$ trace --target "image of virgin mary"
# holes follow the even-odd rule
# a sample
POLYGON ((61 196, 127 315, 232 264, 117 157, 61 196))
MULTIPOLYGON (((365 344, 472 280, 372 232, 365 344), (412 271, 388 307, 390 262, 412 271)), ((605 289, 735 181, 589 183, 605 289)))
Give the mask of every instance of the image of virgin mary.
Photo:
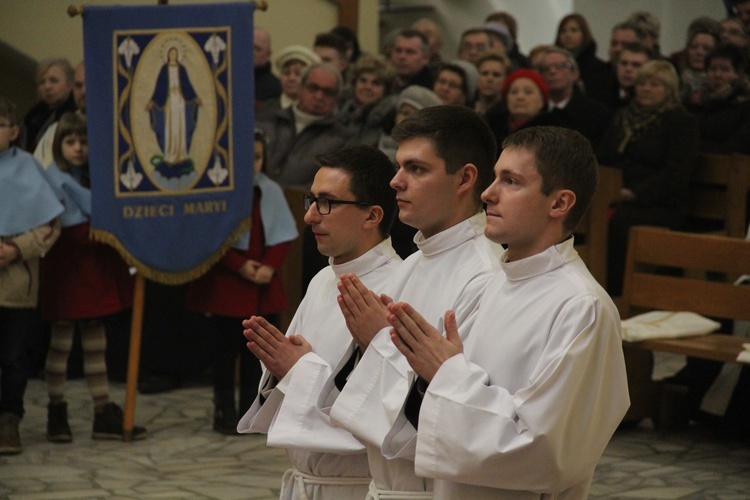
POLYGON ((185 69, 179 60, 179 52, 177 47, 170 47, 167 53, 167 59, 159 72, 153 94, 147 106, 150 116, 150 122, 162 150, 162 155, 154 155, 151 159, 151 163, 160 174, 167 178, 181 177, 194 171, 194 161, 189 157, 190 145, 197 120, 197 114, 201 101, 196 93, 185 69))

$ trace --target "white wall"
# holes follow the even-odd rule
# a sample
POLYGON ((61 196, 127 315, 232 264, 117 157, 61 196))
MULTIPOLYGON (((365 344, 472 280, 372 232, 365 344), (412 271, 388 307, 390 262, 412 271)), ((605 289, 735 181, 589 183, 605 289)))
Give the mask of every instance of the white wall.
MULTIPOLYGON (((66 56, 73 64, 82 59, 82 20, 80 16, 70 18, 66 12, 69 4, 81 5, 82 0, 0 0, 0 40, 37 61, 52 56, 66 56)), ((337 7, 328 0, 268 0, 268 11, 257 11, 255 18, 255 23, 268 29, 272 36, 273 47, 278 50, 292 44, 312 45, 315 34, 330 30, 338 21, 337 7)), ((378 0, 360 0, 360 38, 366 50, 378 50, 378 0)), ((94 0, 95 5, 155 5, 157 0, 94 0)), ((237 0, 170 0, 170 5, 190 3, 212 3, 237 0)))

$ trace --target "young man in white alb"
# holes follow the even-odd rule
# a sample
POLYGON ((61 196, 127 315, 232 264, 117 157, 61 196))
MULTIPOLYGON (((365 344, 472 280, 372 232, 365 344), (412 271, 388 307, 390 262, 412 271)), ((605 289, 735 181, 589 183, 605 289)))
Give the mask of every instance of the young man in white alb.
MULTIPOLYGON (((486 222, 480 195, 491 179, 496 150, 493 135, 481 117, 469 108, 458 106, 437 106, 423 109, 411 115, 394 129, 393 137, 399 145, 396 156, 398 171, 390 184, 396 189, 400 220, 420 230, 414 238, 419 250, 406 259, 385 295, 395 299, 417 303, 431 324, 439 325, 447 308, 459 311, 459 324, 475 306, 485 283, 499 268, 500 246, 492 243, 483 235, 486 222)), ((363 353, 330 411, 332 420, 366 443, 372 480, 369 498, 432 498, 431 481, 415 475, 413 461, 399 458, 387 459, 382 454, 381 445, 406 397, 413 378, 405 359, 390 341, 385 303, 389 300, 371 293, 355 275, 344 275, 339 286, 341 306, 349 328, 363 353)), ((346 367, 341 367, 336 376, 342 381, 346 367)))
POLYGON ((320 166, 305 202, 307 209, 304 220, 311 225, 320 253, 329 257, 330 264, 314 277, 285 335, 259 316, 243 321, 249 349, 258 356, 265 366, 258 397, 238 426, 238 432, 267 432, 269 446, 285 447, 293 466, 283 477, 281 499, 322 499, 345 500, 365 497, 370 480, 364 446, 347 432, 331 425, 328 416, 317 408, 321 388, 342 358, 347 358, 355 348, 336 301, 338 276, 344 273, 357 273, 368 286, 380 291, 393 279, 401 261, 392 247, 388 234, 396 213, 395 194, 389 183, 394 168, 383 152, 368 146, 357 146, 320 155, 315 159, 320 166))
MULTIPOLYGON (((501 499, 550 498, 585 499, 598 461, 629 405, 619 314, 606 292, 597 284, 573 247, 572 232, 588 207, 597 185, 597 163, 588 141, 576 131, 554 127, 535 127, 519 131, 507 138, 495 168, 496 180, 482 195, 487 205, 487 237, 508 247, 502 258, 503 272, 490 279, 473 318, 457 326, 454 312, 446 312, 445 337, 407 303, 390 304, 391 338, 419 376, 417 390, 411 393, 402 413, 416 432, 415 464, 417 474, 434 478, 435 499, 501 499)), ((405 434, 405 426, 388 436, 405 434)))

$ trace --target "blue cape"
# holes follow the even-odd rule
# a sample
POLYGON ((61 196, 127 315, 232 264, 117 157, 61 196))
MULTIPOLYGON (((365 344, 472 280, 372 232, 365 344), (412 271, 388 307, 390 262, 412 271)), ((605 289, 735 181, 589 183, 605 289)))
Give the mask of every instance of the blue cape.
MULTIPOLYGON (((295 221, 280 186, 261 172, 254 176, 255 183, 261 191, 260 204, 261 218, 263 225, 265 242, 265 246, 273 246, 280 243, 294 240, 298 235, 295 221)), ((250 230, 242 233, 233 247, 241 250, 245 250, 249 247, 250 230)))
POLYGON ((70 227, 90 220, 91 212, 91 191, 85 187, 70 173, 61 171, 57 165, 53 162, 45 173, 49 183, 62 200, 64 207, 64 211, 60 217, 62 227, 70 227))
POLYGON ((59 198, 47 181, 42 168, 30 154, 12 146, 7 150, 0 152, 0 237, 10 237, 25 233, 54 219, 63 212, 63 206, 59 198))

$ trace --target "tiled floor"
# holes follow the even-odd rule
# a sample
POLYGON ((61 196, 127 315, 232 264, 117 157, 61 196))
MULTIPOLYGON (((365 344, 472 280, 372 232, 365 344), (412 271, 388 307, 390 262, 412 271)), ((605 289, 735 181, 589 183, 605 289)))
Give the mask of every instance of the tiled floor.
MULTIPOLYGON (((183 388, 166 394, 140 395, 137 401, 136 423, 148 427, 149 438, 140 442, 92 441, 90 437, 91 410, 87 387, 82 379, 68 382, 69 411, 74 440, 73 444, 50 444, 45 439, 46 395, 43 381, 31 380, 27 392, 27 414, 21 426, 24 452, 19 456, 0 457, 0 498, 14 500, 121 498, 164 498, 265 499, 278 498, 279 478, 289 464, 283 451, 266 448, 264 436, 225 437, 211 430, 211 389, 206 386, 183 388)), ((750 499, 750 445, 718 440, 711 434, 698 428, 662 436, 644 424, 638 429, 617 432, 599 463, 591 490, 591 498, 750 499)), ((125 385, 112 383, 113 400, 123 402, 125 385)))

